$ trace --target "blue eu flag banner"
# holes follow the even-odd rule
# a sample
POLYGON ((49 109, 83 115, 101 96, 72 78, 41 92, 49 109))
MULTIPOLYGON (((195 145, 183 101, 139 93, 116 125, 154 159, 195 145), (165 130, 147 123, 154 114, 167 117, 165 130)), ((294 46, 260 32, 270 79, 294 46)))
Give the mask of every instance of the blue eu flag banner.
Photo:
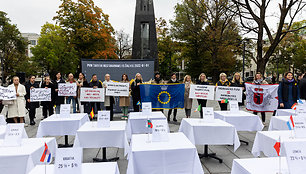
POLYGON ((159 85, 155 84, 141 84, 140 87, 141 102, 151 102, 152 104, 152 108, 155 109, 167 109, 180 108, 184 108, 184 96, 185 88, 184 84, 163 84, 159 85))

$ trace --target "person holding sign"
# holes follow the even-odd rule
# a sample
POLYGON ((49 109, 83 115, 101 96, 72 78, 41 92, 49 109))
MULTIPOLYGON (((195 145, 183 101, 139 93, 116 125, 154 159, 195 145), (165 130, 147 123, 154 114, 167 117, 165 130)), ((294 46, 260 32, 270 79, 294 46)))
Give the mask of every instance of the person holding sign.
MULTIPOLYGON (((104 105, 107 108, 105 109, 110 111, 110 119, 112 122, 113 118, 113 113, 114 97, 112 96, 105 96, 104 105)), ((105 76, 105 81, 103 82, 103 86, 106 90, 107 86, 107 83, 110 83, 114 81, 110 80, 110 76, 111 75, 107 74, 105 76)))
MULTIPOLYGON (((234 77, 230 86, 233 87, 242 87, 242 90, 245 91, 245 84, 242 78, 241 77, 240 73, 236 72, 234 75, 234 77)), ((244 93, 242 95, 242 100, 241 104, 239 101, 239 106, 243 106, 244 104, 244 100, 246 97, 244 93)))
MULTIPOLYGON (((128 119, 128 108, 130 104, 130 97, 128 96, 129 97, 124 96, 120 96, 119 99, 119 106, 123 108, 122 109, 123 115, 121 119, 128 119)), ((129 83, 128 76, 127 74, 123 74, 122 77, 121 83, 129 83)))
POLYGON ((29 78, 29 81, 25 84, 26 92, 27 94, 25 95, 26 103, 26 107, 29 113, 30 125, 34 125, 36 124, 34 120, 35 118, 36 112, 36 108, 39 108, 39 102, 31 102, 30 99, 30 90, 34 88, 39 88, 39 84, 35 82, 36 77, 35 75, 31 75, 29 78))
MULTIPOLYGON (((255 76, 255 78, 253 84, 259 85, 263 85, 268 84, 263 78, 261 73, 259 72, 257 72, 255 76)), ((261 112, 262 120, 263 124, 265 124, 265 112, 261 112)), ((256 102, 260 102, 260 96, 258 96, 260 95, 256 96, 256 101, 254 102, 258 101, 256 102)), ((257 115, 257 112, 253 112, 253 114, 257 115)), ((260 90, 260 87, 257 89, 260 90)))
POLYGON ((65 97, 63 96, 58 96, 58 84, 61 83, 65 83, 65 81, 61 78, 61 74, 59 71, 56 75, 56 80, 54 81, 55 93, 55 108, 56 114, 60 114, 60 105, 65 103, 65 97))
POLYGON ((184 82, 185 86, 184 101, 185 113, 187 118, 190 118, 191 114, 192 104, 193 99, 191 98, 189 98, 190 89, 190 85, 193 84, 191 80, 191 76, 190 75, 186 75, 184 78, 183 84, 184 82))
POLYGON ((46 89, 50 88, 51 90, 51 101, 42 101, 41 104, 43 107, 43 119, 47 118, 49 112, 49 116, 53 115, 53 109, 55 94, 54 95, 55 91, 55 88, 53 84, 50 79, 50 76, 46 76, 44 81, 42 85, 41 84, 41 88, 46 88, 46 89))
POLYGON ((291 109, 292 105, 294 105, 299 99, 299 88, 297 84, 297 82, 293 77, 293 73, 289 72, 287 72, 282 80, 279 85, 278 91, 279 107, 281 109, 291 109))
POLYGON ((26 105, 25 99, 26 91, 25 86, 19 83, 19 77, 15 76, 13 78, 13 84, 12 84, 7 87, 12 88, 14 88, 16 91, 16 95, 17 99, 13 101, 13 104, 8 105, 8 118, 13 118, 14 122, 17 123, 18 123, 18 118, 20 119, 19 123, 24 123, 24 118, 26 114, 25 104, 26 105))
MULTIPOLYGON (((220 75, 220 79, 216 84, 216 86, 228 86, 228 88, 231 84, 227 79, 227 75, 225 73, 221 73, 220 75)), ((224 103, 220 101, 218 101, 219 105, 221 109, 221 111, 226 111, 227 109, 227 102, 224 102, 224 103)))
POLYGON ((135 76, 135 78, 131 85, 131 89, 133 102, 133 106, 134 112, 139 112, 139 106, 136 104, 141 101, 140 90, 139 85, 144 82, 143 81, 142 77, 140 73, 137 73, 135 76))
MULTIPOLYGON (((177 84, 180 82, 177 80, 176 73, 172 73, 171 78, 168 82, 168 84, 177 84)), ((176 115, 177 117, 177 109, 174 109, 174 114, 173 121, 176 122, 177 122, 176 115)), ((170 121, 170 117, 172 112, 172 109, 169 109, 168 113, 168 117, 167 120, 170 121)))
MULTIPOLYGON (((102 82, 99 80, 98 79, 96 74, 94 74, 93 73, 92 78, 89 84, 89 87, 92 87, 94 89, 98 88, 102 88, 102 82)), ((90 102, 90 110, 93 110, 96 115, 97 113, 97 112, 101 110, 101 106, 100 108, 101 103, 99 102, 90 102)))
MULTIPOLYGON (((196 83, 198 85, 209 85, 208 81, 207 80, 206 75, 203 73, 202 72, 199 76, 199 78, 196 83)), ((203 112, 202 108, 205 107, 206 107, 207 101, 208 100, 202 99, 197 99, 199 107, 200 106, 201 106, 200 113, 200 117, 203 118, 203 112)))
POLYGON ((80 72, 82 73, 79 73, 79 77, 77 81, 78 84, 77 89, 77 97, 78 95, 77 99, 78 107, 80 109, 78 109, 80 113, 84 113, 85 107, 87 110, 86 109, 85 113, 90 113, 90 110, 86 107, 84 106, 88 106, 88 102, 81 102, 80 99, 80 90, 81 92, 80 88, 83 87, 88 87, 88 83, 85 77, 84 73, 80 72))
MULTIPOLYGON (((66 104, 70 104, 72 101, 73 113, 76 113, 76 100, 77 96, 68 96, 66 99, 66 104)), ((74 78, 74 76, 71 72, 68 76, 68 78, 66 82, 67 83, 71 83, 69 84, 76 83, 77 86, 78 84, 74 78)))

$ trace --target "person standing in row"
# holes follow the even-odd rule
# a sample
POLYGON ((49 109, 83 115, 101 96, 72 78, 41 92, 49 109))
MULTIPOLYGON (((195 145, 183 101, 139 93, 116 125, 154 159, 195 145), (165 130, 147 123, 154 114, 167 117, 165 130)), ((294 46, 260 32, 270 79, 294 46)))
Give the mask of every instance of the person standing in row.
POLYGON ((88 108, 88 102, 81 102, 80 99, 80 92, 82 87, 88 87, 89 85, 86 79, 84 74, 83 73, 79 73, 79 77, 77 81, 78 84, 77 89, 77 97, 78 95, 77 99, 79 108, 79 112, 82 113, 90 113, 87 108, 88 108), (86 112, 85 110, 86 108, 86 112))
POLYGON ((25 100, 26 90, 25 86, 19 83, 19 77, 15 76, 13 78, 13 84, 12 84, 7 87, 14 89, 16 92, 16 100, 13 100, 13 104, 9 104, 8 107, 8 118, 13 118, 14 122, 17 123, 18 123, 18 118, 20 119, 19 123, 24 123, 24 118, 26 114, 26 110, 25 108, 26 102, 25 100))
MULTIPOLYGON (((102 82, 99 80, 98 79, 96 74, 94 74, 93 73, 92 78, 89 84, 87 85, 90 87, 94 89, 101 88, 102 88, 102 82)), ((90 111, 93 110, 95 114, 96 113, 97 115, 97 112, 101 110, 101 102, 90 102, 90 111)))
POLYGON ((131 85, 131 89, 133 102, 133 106, 134 112, 139 112, 139 106, 137 105, 138 101, 139 103, 141 102, 140 89, 139 85, 143 83, 143 81, 142 77, 140 73, 137 73, 135 76, 135 78, 131 85))
MULTIPOLYGON (((152 84, 165 84, 164 80, 162 79, 159 72, 156 72, 153 80, 152 78, 149 83, 152 84)), ((152 111, 161 111, 163 114, 163 109, 152 109, 152 111)))
POLYGON ((47 76, 44 81, 41 86, 41 88, 50 89, 51 89, 51 101, 42 101, 41 104, 43 107, 43 117, 44 119, 48 117, 48 112, 50 117, 54 113, 53 111, 55 91, 55 88, 52 82, 51 81, 49 76, 47 76))
MULTIPOLYGON (((175 73, 172 73, 170 80, 169 79, 168 84, 172 84, 179 83, 179 81, 178 81, 175 73)), ((173 115, 174 113, 173 121, 176 122, 177 122, 176 115, 177 117, 177 109, 174 109, 173 115)), ((169 109, 168 113, 168 117, 167 120, 170 121, 170 117, 172 112, 172 109, 169 109)))
POLYGON ((300 98, 306 100, 306 72, 303 76, 303 77, 300 81, 299 85, 300 93, 300 98))
POLYGON ((285 77, 280 83, 279 85, 278 92, 279 108, 284 109, 291 109, 292 105, 296 103, 299 99, 299 88, 297 84, 297 82, 293 77, 293 73, 289 72, 287 72, 284 77, 285 77))
MULTIPOLYGON (((206 75, 203 73, 202 72, 199 76, 199 78, 196 83, 198 85, 209 85, 208 81, 207 80, 206 75)), ((207 101, 208 100, 202 99, 197 99, 198 103, 198 105, 201 105, 200 116, 202 119, 203 117, 203 109, 201 108, 206 107, 207 101)))
MULTIPOLYGON (((76 113, 76 100, 77 96, 68 96, 66 99, 66 103, 69 104, 73 103, 72 104, 73 110, 73 113, 76 113)), ((70 84, 74 84, 78 85, 78 84, 74 78, 74 76, 71 72, 68 76, 68 78, 66 82, 66 83, 70 84)))
POLYGON ((191 117, 191 112, 193 99, 191 98, 189 98, 190 89, 191 83, 192 85, 191 77, 190 75, 186 75, 184 78, 183 84, 184 82, 185 86, 184 99, 184 105, 186 117, 189 118, 191 117))
POLYGON ((58 84, 61 83, 65 83, 65 82, 61 77, 61 73, 59 72, 57 72, 56 76, 56 80, 54 81, 55 93, 55 108, 56 114, 60 114, 60 105, 65 103, 65 97, 63 96, 58 96, 58 84))
POLYGON ((243 91, 242 96, 242 102, 239 102, 239 106, 243 106, 244 105, 244 101, 246 97, 245 93, 244 95, 245 88, 245 84, 242 78, 241 77, 240 73, 236 72, 234 75, 234 77, 230 86, 233 87, 241 87, 243 91))
POLYGON ((39 102, 31 102, 30 99, 30 93, 33 88, 39 88, 39 84, 35 82, 36 76, 33 75, 29 77, 29 81, 25 84, 26 92, 25 98, 26 100, 26 108, 27 108, 29 113, 30 125, 34 125, 36 124, 34 120, 36 115, 36 108, 39 108, 39 102))
MULTIPOLYGON (((255 78, 253 82, 253 84, 260 85, 264 85, 268 84, 268 82, 264 80, 261 73, 259 72, 257 72, 255 76, 255 78)), ((266 119, 265 115, 265 112, 261 112, 262 120, 263 124, 265 124, 265 117, 266 119)), ((253 114, 257 115, 259 113, 257 112, 253 112, 253 114)), ((258 99, 257 99, 259 103, 260 98, 259 101, 258 99)), ((258 98, 261 96, 256 97, 258 98)))
MULTIPOLYGON (((107 111, 108 109, 110 112, 110 119, 112 122, 113 118, 113 113, 114 97, 112 96, 105 96, 104 105, 107 111)), ((107 74, 105 76, 105 81, 103 82, 103 86, 106 90, 107 86, 107 83, 111 83, 114 81, 110 80, 110 76, 111 75, 107 74)))
MULTIPOLYGON (((122 111, 123 115, 121 118, 122 119, 128 119, 128 108, 130 105, 130 96, 120 96, 119 99, 119 106, 122 107, 122 111)), ((121 83, 129 83, 128 76, 127 74, 123 74, 122 76, 121 83)))
MULTIPOLYGON (((227 76, 225 73, 221 73, 220 75, 220 79, 216 84, 216 86, 229 86, 232 84, 228 81, 227 76)), ((218 101, 219 105, 221 109, 221 111, 226 111, 227 109, 227 103, 223 103, 220 101, 218 101)))

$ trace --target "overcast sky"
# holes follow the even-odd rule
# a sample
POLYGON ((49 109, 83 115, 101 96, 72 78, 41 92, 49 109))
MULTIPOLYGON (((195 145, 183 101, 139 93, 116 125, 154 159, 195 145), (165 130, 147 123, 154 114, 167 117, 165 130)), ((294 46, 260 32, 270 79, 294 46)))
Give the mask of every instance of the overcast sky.
MULTIPOLYGON (((12 23, 17 25, 17 26, 22 33, 40 33, 41 26, 47 22, 54 23, 51 19, 55 16, 61 1, 59 0, 0 0, 0 11, 6 12, 12 23)), ((133 31, 135 8, 136 0, 94 0, 96 6, 101 7, 104 12, 110 16, 110 22, 116 31, 117 30, 124 29, 124 31, 132 36, 133 31)), ((173 18, 174 6, 181 0, 154 0, 155 14, 157 18, 162 17, 168 20, 169 19, 173 18)))

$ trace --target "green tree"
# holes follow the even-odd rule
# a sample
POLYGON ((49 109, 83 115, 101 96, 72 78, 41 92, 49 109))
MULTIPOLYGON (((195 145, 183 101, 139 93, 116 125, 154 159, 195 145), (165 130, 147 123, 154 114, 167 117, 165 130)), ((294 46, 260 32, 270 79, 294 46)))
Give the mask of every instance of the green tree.
POLYGON ((43 72, 48 72, 52 76, 56 75, 57 70, 64 74, 66 74, 70 72, 75 73, 77 70, 78 62, 79 64, 78 54, 76 50, 68 44, 67 38, 60 26, 54 25, 49 23, 45 23, 42 27, 39 40, 38 38, 38 44, 34 47, 31 50, 34 56, 32 58, 33 62, 37 62, 39 69, 43 72))
POLYGON ((110 59, 117 58, 117 55, 115 53, 116 48, 115 44, 115 40, 112 35, 114 34, 113 28, 109 22, 109 16, 103 13, 102 9, 98 7, 94 4, 93 0, 77 0, 76 2, 72 0, 61 0, 62 4, 60 5, 60 9, 57 14, 53 19, 61 26, 68 40, 68 43, 77 50, 80 58, 93 59, 110 59))

